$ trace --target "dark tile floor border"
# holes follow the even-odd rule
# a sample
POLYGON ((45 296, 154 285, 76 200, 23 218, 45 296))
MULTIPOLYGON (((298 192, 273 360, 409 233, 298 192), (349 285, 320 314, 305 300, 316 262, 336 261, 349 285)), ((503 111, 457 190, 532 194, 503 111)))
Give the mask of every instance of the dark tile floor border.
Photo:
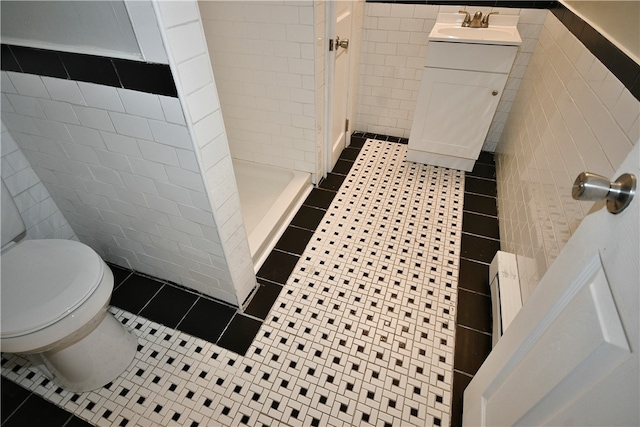
POLYGON ((40 396, 7 379, 2 376, 1 383, 1 422, 3 427, 45 426, 82 427, 90 427, 92 425, 62 408, 46 400, 40 396))
POLYGON ((463 398, 464 391, 475 374, 492 349, 492 324, 491 301, 489 285, 489 265, 500 246, 497 212, 497 188, 493 153, 483 152, 471 172, 465 174, 465 186, 458 286, 458 296, 452 401, 451 426, 462 426, 463 398))

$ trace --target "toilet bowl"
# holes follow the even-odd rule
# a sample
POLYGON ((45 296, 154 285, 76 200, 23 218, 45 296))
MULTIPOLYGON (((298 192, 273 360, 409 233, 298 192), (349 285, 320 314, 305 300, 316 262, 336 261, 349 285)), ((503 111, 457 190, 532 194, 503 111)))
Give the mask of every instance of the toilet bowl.
POLYGON ((84 244, 70 240, 55 239, 15 241, 24 231, 24 223, 15 219, 17 211, 3 181, 2 184, 1 324, 0 349, 4 352, 24 355, 46 376, 61 387, 74 392, 83 392, 101 387, 117 378, 131 364, 137 349, 137 338, 107 311, 114 281, 112 272, 96 252, 84 244))

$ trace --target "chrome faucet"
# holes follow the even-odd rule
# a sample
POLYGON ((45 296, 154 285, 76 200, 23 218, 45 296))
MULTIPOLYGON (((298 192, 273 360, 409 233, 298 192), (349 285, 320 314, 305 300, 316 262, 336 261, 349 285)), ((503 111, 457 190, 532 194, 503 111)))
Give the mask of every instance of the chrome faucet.
POLYGON ((482 13, 481 11, 477 11, 474 15, 469 24, 470 29, 471 28, 482 28, 482 13))
POLYGON ((465 15, 465 17, 461 25, 463 27, 469 27, 471 20, 471 18, 469 12, 463 10, 459 10, 459 13, 464 13, 465 15))
POLYGON ((497 12, 491 12, 487 14, 482 18, 481 25, 482 28, 488 28, 489 26, 489 16, 493 14, 499 14, 499 12, 495 11, 497 12))
POLYGON ((464 13, 465 17, 461 25, 462 27, 477 28, 488 28, 489 24, 489 16, 493 14, 497 14, 500 12, 491 12, 487 14, 483 17, 482 11, 476 11, 472 19, 469 12, 463 10, 459 10, 459 13, 464 13))

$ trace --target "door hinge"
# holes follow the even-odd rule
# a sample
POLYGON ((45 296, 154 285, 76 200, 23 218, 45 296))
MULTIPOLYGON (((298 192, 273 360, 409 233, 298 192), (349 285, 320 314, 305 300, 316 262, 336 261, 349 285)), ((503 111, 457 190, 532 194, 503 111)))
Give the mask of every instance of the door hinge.
POLYGON ((345 132, 348 132, 349 128, 349 119, 346 119, 345 122, 345 132))

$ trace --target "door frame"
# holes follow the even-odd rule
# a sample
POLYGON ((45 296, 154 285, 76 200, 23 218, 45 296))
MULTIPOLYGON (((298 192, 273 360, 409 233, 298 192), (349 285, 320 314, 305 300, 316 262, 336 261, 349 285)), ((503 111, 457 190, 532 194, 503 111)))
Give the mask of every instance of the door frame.
MULTIPOLYGON (((333 102, 334 68, 335 63, 334 58, 334 51, 329 51, 329 43, 335 36, 336 6, 334 1, 325 1, 325 21, 324 25, 325 37, 325 42, 323 45, 324 53, 324 97, 323 114, 322 151, 321 157, 322 165, 321 173, 324 179, 331 170, 331 159, 333 142, 331 133, 332 125, 333 102)), ((352 110, 350 107, 352 100, 352 93, 354 78, 352 71, 352 66, 350 63, 349 67, 347 80, 347 103, 346 114, 350 124, 353 124, 352 115, 352 110)), ((351 128, 345 135, 345 147, 350 146, 350 134, 351 128)), ((354 33, 353 28, 353 4, 352 7, 352 34, 354 33)), ((354 43, 351 39, 349 49, 353 49, 354 43)), ((350 39, 354 38, 350 35, 350 39)))

